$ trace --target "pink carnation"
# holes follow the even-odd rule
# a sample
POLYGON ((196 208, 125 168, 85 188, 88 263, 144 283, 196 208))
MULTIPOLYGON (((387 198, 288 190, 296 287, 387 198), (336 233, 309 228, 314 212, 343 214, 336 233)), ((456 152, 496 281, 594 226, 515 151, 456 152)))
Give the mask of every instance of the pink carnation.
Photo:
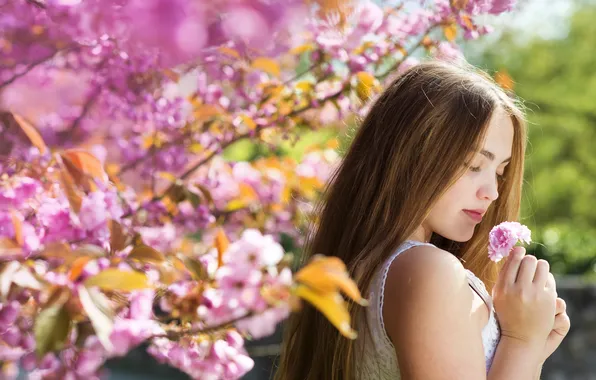
POLYGON ((496 226, 490 231, 489 236, 488 254, 490 259, 495 262, 499 262, 503 258, 509 255, 510 252, 517 242, 520 241, 527 244, 531 242, 531 232, 528 227, 517 222, 503 222, 496 226))

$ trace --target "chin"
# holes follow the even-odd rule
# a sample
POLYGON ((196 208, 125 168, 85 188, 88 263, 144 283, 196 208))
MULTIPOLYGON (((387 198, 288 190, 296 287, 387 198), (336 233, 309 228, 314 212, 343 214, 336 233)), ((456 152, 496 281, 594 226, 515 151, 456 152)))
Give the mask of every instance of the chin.
POLYGON ((468 229, 470 230, 465 230, 453 231, 449 231, 444 234, 439 234, 442 236, 448 239, 459 243, 463 243, 468 241, 473 237, 474 233, 474 229, 468 229))

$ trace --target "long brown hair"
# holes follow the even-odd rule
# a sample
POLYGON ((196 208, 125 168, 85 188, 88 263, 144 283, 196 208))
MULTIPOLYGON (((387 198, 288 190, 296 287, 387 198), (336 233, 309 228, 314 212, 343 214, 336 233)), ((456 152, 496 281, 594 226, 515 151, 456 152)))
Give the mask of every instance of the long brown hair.
MULTIPOLYGON (((489 121, 495 110, 501 108, 510 114, 514 127, 514 138, 511 161, 499 186, 499 198, 493 203, 471 239, 463 244, 434 235, 431 242, 455 255, 491 289, 498 272, 498 266, 488 259, 487 250, 488 233, 494 225, 507 220, 517 220, 519 215, 526 137, 523 115, 516 103, 485 74, 469 66, 449 64, 440 62, 425 62, 410 69, 394 80, 376 100, 359 128, 344 158, 330 181, 318 210, 317 226, 308 240, 303 260, 307 260, 315 253, 342 258, 364 295, 368 294, 371 281, 383 262, 407 239, 424 220, 437 200, 465 171, 464 162, 482 144, 489 121)), ((285 327, 284 345, 276 380, 351 380, 356 377, 354 364, 357 360, 355 342, 342 337, 326 319, 312 307, 306 306, 301 312, 291 316, 285 327)), ((361 334, 369 330, 360 306, 350 303, 350 313, 361 334)))

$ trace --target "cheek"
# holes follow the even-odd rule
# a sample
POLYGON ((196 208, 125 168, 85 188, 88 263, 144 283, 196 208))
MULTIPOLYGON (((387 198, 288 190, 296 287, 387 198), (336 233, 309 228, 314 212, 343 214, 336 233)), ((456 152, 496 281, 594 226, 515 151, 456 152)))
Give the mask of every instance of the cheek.
POLYGON ((473 188, 470 180, 469 180, 465 174, 463 177, 458 180, 455 184, 444 193, 440 201, 442 208, 452 208, 460 206, 466 199, 466 198, 472 196, 471 192, 473 188))

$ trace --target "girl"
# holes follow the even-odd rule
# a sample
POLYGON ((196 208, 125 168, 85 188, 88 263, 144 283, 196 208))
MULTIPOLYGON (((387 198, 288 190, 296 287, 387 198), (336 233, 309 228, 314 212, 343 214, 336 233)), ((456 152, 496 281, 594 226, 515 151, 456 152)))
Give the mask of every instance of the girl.
POLYGON ((541 364, 558 346, 569 328, 564 302, 556 296, 555 284, 547 262, 529 255, 521 248, 515 248, 502 267, 488 260, 487 247, 489 230, 501 222, 518 218, 522 185, 526 136, 523 114, 513 101, 487 76, 468 67, 436 62, 428 62, 413 67, 394 80, 372 106, 328 188, 316 230, 306 249, 307 256, 317 253, 341 257, 371 304, 365 309, 350 303, 350 312, 360 335, 355 341, 346 340, 313 307, 307 307, 288 321, 283 352, 276 378, 280 380, 416 379, 525 380, 539 379, 541 364))

